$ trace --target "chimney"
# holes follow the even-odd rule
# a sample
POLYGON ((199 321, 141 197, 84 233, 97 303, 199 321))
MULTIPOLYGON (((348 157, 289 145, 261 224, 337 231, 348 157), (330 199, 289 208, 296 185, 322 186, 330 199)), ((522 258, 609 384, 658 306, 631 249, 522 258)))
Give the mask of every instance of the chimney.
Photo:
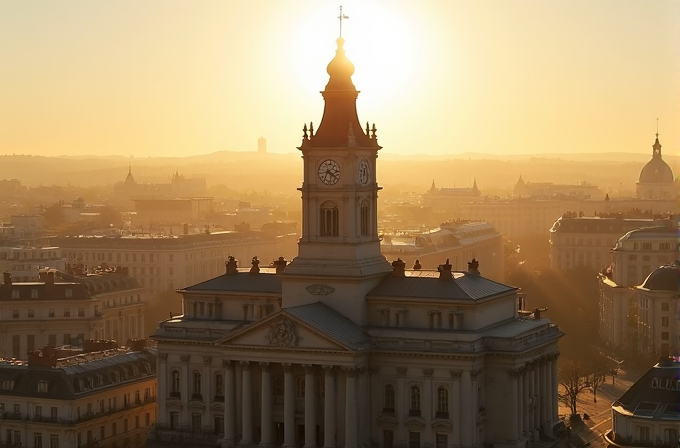
POLYGON ((92 339, 88 340, 84 340, 82 344, 82 350, 84 353, 95 352, 118 348, 118 346, 115 340, 95 340, 92 339))
POLYGON ((417 258, 413 266, 413 270, 421 270, 422 268, 422 267, 418 259, 417 258))
POLYGON ((276 274, 282 274, 285 269, 287 265, 287 262, 282 255, 277 260, 273 261, 276 268, 276 274))
POLYGON ((260 262, 256 255, 252 259, 251 264, 251 268, 249 272, 251 274, 258 274, 260 270, 259 265, 260 262))
POLYGON ((479 264, 479 262, 474 258, 469 262, 468 263, 468 273, 470 274, 479 276, 480 275, 480 271, 478 270, 479 264))
POLYGON ((6 285, 10 285, 12 284, 11 273, 6 271, 3 274, 3 283, 6 285))
POLYGON ((45 284, 50 285, 54 285, 55 281, 55 271, 51 270, 50 269, 47 273, 47 277, 45 283, 45 284))
POLYGON ((48 270, 46 269, 39 269, 38 273, 39 277, 39 280, 44 283, 48 282, 47 281, 47 274, 48 270))
POLYGON ((451 280, 453 278, 452 275, 452 271, 451 273, 452 266, 449 261, 449 259, 447 259, 445 264, 443 265, 439 265, 438 267, 439 275, 439 279, 445 281, 451 280))
POLYGON ((391 263, 393 268, 392 275, 392 276, 397 277, 404 277, 405 275, 405 262, 403 261, 399 258, 396 259, 398 260, 396 260, 391 263))
POLYGON ((189 225, 188 223, 184 223, 183 226, 183 233, 184 235, 188 235, 189 233, 189 225))
POLYGON ((28 353, 28 367, 55 367, 57 364, 57 360, 58 358, 57 353, 54 347, 46 346, 41 350, 28 353))
POLYGON ((227 275, 233 275, 238 273, 237 268, 237 261, 236 261, 234 256, 229 256, 227 261, 225 262, 226 274, 227 275))

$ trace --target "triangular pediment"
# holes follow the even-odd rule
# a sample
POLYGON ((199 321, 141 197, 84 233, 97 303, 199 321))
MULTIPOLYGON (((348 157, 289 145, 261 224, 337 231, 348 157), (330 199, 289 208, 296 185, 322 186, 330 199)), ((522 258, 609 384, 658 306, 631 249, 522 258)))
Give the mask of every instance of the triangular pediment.
POLYGON ((329 351, 343 353, 349 353, 354 351, 325 333, 321 330, 288 313, 284 309, 268 317, 252 323, 247 326, 217 342, 217 346, 223 346, 258 349, 275 349, 295 351, 329 351))

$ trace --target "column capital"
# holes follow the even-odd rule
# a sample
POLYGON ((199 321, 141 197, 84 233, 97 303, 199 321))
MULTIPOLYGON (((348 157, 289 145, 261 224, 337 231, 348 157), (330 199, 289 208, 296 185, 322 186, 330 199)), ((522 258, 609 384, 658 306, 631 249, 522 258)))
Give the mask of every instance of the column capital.
POLYGON ((314 370, 314 366, 310 364, 304 364, 303 367, 306 375, 307 374, 312 374, 314 370))
POLYGON ((455 380, 457 380, 459 381, 462 375, 462 370, 450 370, 449 372, 451 377, 455 380))
POLYGON ((189 363, 190 359, 191 359, 191 355, 180 355, 180 361, 184 363, 189 363))
POLYGON ((283 367, 284 373, 291 373, 292 371, 292 365, 289 363, 284 363, 280 365, 283 367))
POLYGON ((234 368, 234 363, 230 360, 223 359, 222 362, 222 366, 228 370, 233 370, 234 368))
POLYGON ((239 363, 241 366, 243 370, 250 370, 250 361, 239 361, 239 363))
POLYGON ((267 362, 260 362, 259 365, 262 372, 269 372, 270 366, 271 365, 267 362))
POLYGON ((203 361, 205 365, 210 365, 212 361, 212 356, 203 356, 203 361))
POLYGON ((476 378, 481 371, 482 370, 476 369, 478 370, 471 370, 470 373, 471 380, 474 381, 476 380, 476 378))
POLYGON ((168 353, 166 352, 161 352, 163 353, 158 353, 158 356, 162 362, 163 362, 167 361, 168 357, 168 353))
POLYGON ((396 370, 398 375, 403 376, 406 374, 407 370, 407 368, 405 367, 397 367, 396 370))
POLYGON ((330 365, 325 365, 324 364, 323 369, 325 373, 325 376, 335 376, 336 370, 336 369, 334 366, 330 365))
POLYGON ((427 369, 422 369, 423 375, 426 377, 431 378, 433 374, 434 369, 429 368, 427 369))
POLYGON ((352 366, 350 367, 344 367, 342 368, 345 372, 348 378, 355 378, 357 377, 359 372, 359 368, 352 366))
POLYGON ((378 366, 372 366, 368 368, 370 369, 369 370, 370 374, 375 375, 373 374, 378 374, 380 370, 380 367, 378 366))

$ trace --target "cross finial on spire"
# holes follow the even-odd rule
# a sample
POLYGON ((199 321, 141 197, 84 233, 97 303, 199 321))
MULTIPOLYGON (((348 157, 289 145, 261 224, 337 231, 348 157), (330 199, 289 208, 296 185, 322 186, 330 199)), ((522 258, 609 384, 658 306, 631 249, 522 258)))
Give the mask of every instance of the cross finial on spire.
POLYGON ((339 23, 339 37, 342 38, 342 23, 343 19, 349 19, 349 17, 348 16, 343 14, 342 9, 343 9, 341 4, 339 8, 339 17, 338 15, 339 23))
POLYGON ((656 118, 656 135, 657 139, 659 135, 659 120, 660 119, 656 118))

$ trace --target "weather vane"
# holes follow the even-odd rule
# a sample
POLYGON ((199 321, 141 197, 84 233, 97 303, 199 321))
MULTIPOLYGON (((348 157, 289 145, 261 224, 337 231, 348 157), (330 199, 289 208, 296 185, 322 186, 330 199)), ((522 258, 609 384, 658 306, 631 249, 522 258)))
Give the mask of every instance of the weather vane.
POLYGON ((339 9, 340 13, 338 17, 339 21, 339 37, 342 38, 342 23, 343 19, 349 19, 349 17, 348 16, 343 14, 342 9, 342 5, 340 5, 339 9))

